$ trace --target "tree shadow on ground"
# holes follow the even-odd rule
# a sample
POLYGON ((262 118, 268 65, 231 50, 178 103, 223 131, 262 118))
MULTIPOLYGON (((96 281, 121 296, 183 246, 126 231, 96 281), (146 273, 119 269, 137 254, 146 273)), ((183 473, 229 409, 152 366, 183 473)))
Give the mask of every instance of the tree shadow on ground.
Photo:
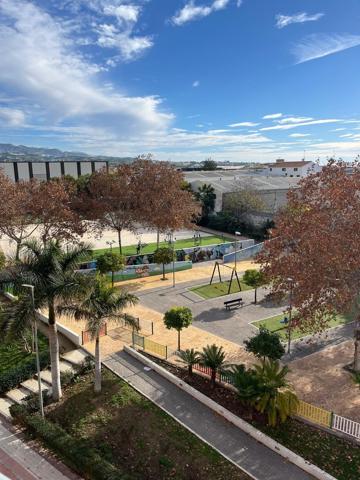
POLYGON ((234 318, 238 312, 239 309, 234 309, 229 311, 224 308, 212 308, 208 310, 203 312, 202 312, 195 317, 194 320, 197 321, 207 323, 222 320, 226 320, 234 318))

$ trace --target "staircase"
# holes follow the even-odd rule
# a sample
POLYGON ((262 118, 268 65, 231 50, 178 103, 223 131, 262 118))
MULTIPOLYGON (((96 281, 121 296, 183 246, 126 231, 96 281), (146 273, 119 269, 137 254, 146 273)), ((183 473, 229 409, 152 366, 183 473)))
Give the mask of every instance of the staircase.
MULTIPOLYGON (((3 415, 6 419, 11 419, 11 417, 9 409, 11 405, 22 402, 24 398, 31 394, 38 392, 38 385, 37 374, 35 377, 21 383, 18 388, 8 391, 4 397, 0 397, 0 415, 3 415)), ((75 367, 81 364, 88 355, 84 351, 77 349, 78 350, 73 350, 61 356, 60 363, 60 369, 61 373, 70 372, 75 372, 75 367)), ((41 385, 42 391, 47 390, 51 395, 51 386, 52 382, 51 377, 51 373, 49 369, 45 369, 41 371, 41 385)))

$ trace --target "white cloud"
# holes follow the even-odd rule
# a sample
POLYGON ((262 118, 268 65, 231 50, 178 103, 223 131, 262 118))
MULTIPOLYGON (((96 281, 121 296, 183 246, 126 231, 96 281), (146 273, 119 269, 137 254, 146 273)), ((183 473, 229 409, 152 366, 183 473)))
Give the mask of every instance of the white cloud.
POLYGON ((337 128, 332 130, 331 131, 331 132, 335 132, 344 131, 347 129, 345 128, 337 128))
POLYGON ((304 134, 298 133, 295 133, 288 135, 293 138, 301 138, 311 136, 311 134, 304 134))
MULTIPOLYGON (((96 29, 98 35, 97 44, 102 47, 113 48, 119 50, 122 59, 128 61, 137 58, 146 50, 153 46, 153 42, 151 36, 131 36, 131 30, 119 31, 117 27, 112 24, 101 24, 96 29)), ((109 60, 115 62, 112 58, 109 60)))
POLYGON ((272 114, 268 114, 262 117, 262 119, 266 120, 271 119, 276 119, 282 117, 283 114, 281 113, 276 113, 272 114))
POLYGON ((280 124, 291 124, 302 123, 310 121, 314 120, 313 119, 312 117, 287 117, 277 121, 280 124))
POLYGON ((137 23, 139 15, 141 10, 140 6, 128 4, 126 5, 122 4, 117 6, 115 5, 111 5, 105 6, 103 12, 107 15, 115 16, 120 23, 126 23, 124 24, 133 23, 137 23))
POLYGON ((200 85, 200 81, 199 80, 195 80, 192 85, 194 88, 198 87, 200 85))
POLYGON ((259 123, 249 122, 242 122, 238 123, 234 123, 229 125, 228 126, 232 128, 241 127, 254 127, 259 125, 259 123))
POLYGON ((146 132, 166 128, 172 118, 171 114, 159 112, 161 100, 155 96, 139 97, 132 97, 100 84, 97 75, 101 68, 79 54, 74 43, 59 21, 55 21, 51 16, 29 1, 21 0, 0 0, 0 12, 6 20, 0 28, 0 55, 1 61, 0 84, 10 87, 14 95, 25 96, 30 103, 38 105, 37 116, 53 124, 60 121, 80 121, 86 125, 115 130, 120 137, 128 135, 132 131, 146 132))
POLYGON ((25 115, 23 111, 19 109, 13 108, 4 107, 0 107, 0 125, 3 126, 17 127, 23 125, 25 122, 25 115))
POLYGON ((293 15, 284 15, 280 14, 276 15, 276 26, 280 29, 285 27, 291 24, 297 23, 301 23, 313 21, 317 21, 318 20, 324 16, 324 13, 320 13, 314 14, 312 15, 305 12, 301 12, 293 15))
MULTIPOLYGON (((211 13, 225 9, 229 4, 232 0, 212 0, 212 3, 209 5, 197 5, 194 0, 190 0, 179 10, 176 13, 171 19, 172 24, 177 26, 181 26, 189 22, 203 18, 209 16, 211 13)), ((237 7, 241 6, 242 2, 241 0, 237 0, 237 7)))
POLYGON ((286 130, 295 128, 303 126, 314 125, 318 125, 332 123, 340 122, 342 120, 338 119, 325 119, 321 120, 313 120, 300 123, 280 124, 268 127, 264 127, 259 130, 261 131, 282 130, 286 130))
POLYGON ((313 34, 306 37, 292 49, 292 53, 294 54, 297 64, 317 59, 351 48, 355 47, 360 45, 360 35, 340 34, 313 34))
POLYGON ((340 135, 340 138, 346 138, 350 137, 349 138, 354 136, 354 134, 350 133, 346 134, 344 134, 340 135))

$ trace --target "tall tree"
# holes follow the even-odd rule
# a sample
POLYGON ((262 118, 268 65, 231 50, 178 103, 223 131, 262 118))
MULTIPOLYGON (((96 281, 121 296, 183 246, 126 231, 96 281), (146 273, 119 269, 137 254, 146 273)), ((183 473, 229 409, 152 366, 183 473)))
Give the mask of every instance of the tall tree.
POLYGON ((32 181, 32 201, 31 212, 35 222, 38 227, 38 234, 44 245, 53 238, 59 240, 74 241, 86 231, 86 223, 82 221, 78 213, 72 207, 72 198, 75 193, 75 186, 71 185, 69 181, 61 179, 56 179, 48 181, 32 181))
POLYGON ((86 296, 78 303, 61 306, 59 311, 68 315, 78 321, 82 320, 86 322, 87 328, 95 342, 95 384, 94 389, 97 394, 101 391, 101 363, 100 334, 108 321, 122 322, 138 330, 137 319, 123 312, 124 308, 136 304, 138 300, 137 297, 125 291, 120 291, 110 286, 105 278, 100 276, 93 279, 91 286, 86 296))
POLYGON ((20 248, 23 242, 33 235, 38 225, 33 223, 34 219, 32 210, 33 204, 33 182, 23 182, 13 183, 3 172, 0 168, 0 197, 7 200, 0 202, 0 236, 4 236, 16 243, 16 259, 18 259, 20 248))
POLYGON ((122 240, 121 235, 123 230, 136 231, 136 224, 140 219, 139 207, 140 205, 138 194, 134 188, 133 167, 127 164, 121 164, 110 172, 102 170, 93 174, 88 185, 89 193, 93 203, 94 215, 98 219, 97 224, 100 230, 107 228, 116 231, 118 236, 119 253, 122 254, 122 240))
POLYGON ((170 164, 166 162, 157 162, 149 160, 139 159, 133 163, 131 167, 133 171, 133 184, 134 194, 138 200, 141 217, 141 223, 145 226, 156 229, 158 233, 158 244, 159 242, 159 233, 163 233, 176 230, 182 228, 191 228, 199 213, 199 205, 195 200, 192 193, 184 188, 184 177, 182 172, 178 171, 170 164))
POLYGON ((153 258, 154 262, 160 265, 161 264, 162 265, 163 275, 162 280, 166 280, 165 273, 165 265, 170 264, 174 259, 174 253, 173 249, 165 247, 161 247, 163 248, 158 248, 154 253, 153 258))
POLYGON ((265 283, 265 279, 263 274, 262 272, 255 269, 249 269, 244 272, 243 279, 243 281, 249 286, 253 288, 254 288, 254 302, 256 305, 257 301, 257 289, 265 283))
POLYGON ((292 321, 292 326, 308 332, 317 332, 325 329, 334 315, 352 310, 356 310, 355 333, 354 369, 360 372, 360 258, 359 254, 360 234, 360 167, 358 163, 351 165, 353 174, 348 174, 348 165, 341 161, 331 161, 317 174, 313 174, 301 180, 298 184, 299 188, 289 192, 287 208, 278 215, 275 222, 276 228, 271 231, 270 237, 258 259, 266 276, 272 283, 272 291, 279 294, 292 293, 292 304, 298 312, 292 321))
POLYGON ((97 257, 97 269, 101 274, 105 275, 111 271, 111 275, 112 287, 114 286, 114 272, 122 270, 124 268, 126 261, 125 257, 114 252, 105 252, 105 253, 97 257))
MULTIPOLYGON (((9 272, 9 276, 16 286, 17 290, 22 291, 21 287, 24 283, 34 285, 34 301, 36 310, 47 309, 52 382, 52 394, 55 401, 59 400, 62 394, 60 380, 59 345, 57 330, 57 324, 56 305, 82 295, 86 289, 87 280, 84 275, 75 272, 77 265, 89 257, 91 251, 88 246, 78 246, 64 251, 58 242, 50 240, 44 245, 39 242, 28 242, 24 244, 22 253, 18 262, 9 272)), ((2 329, 10 334, 15 334, 28 326, 34 318, 34 311, 28 295, 22 294, 17 302, 8 305, 4 313, 1 317, 2 329)))
POLYGON ((265 205, 263 201, 258 192, 249 186, 240 185, 235 187, 235 191, 227 194, 224 197, 224 201, 223 210, 243 221, 247 219, 248 215, 252 212, 261 212, 265 210, 265 205))

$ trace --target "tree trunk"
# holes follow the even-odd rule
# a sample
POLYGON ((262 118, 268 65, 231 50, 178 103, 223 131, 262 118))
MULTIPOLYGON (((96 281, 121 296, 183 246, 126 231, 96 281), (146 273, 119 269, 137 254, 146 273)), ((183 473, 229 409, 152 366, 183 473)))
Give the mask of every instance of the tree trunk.
POLYGON ((191 376, 192 376, 193 371, 193 367, 190 363, 188 366, 188 375, 191 376))
POLYGON ((255 288, 255 299, 254 303, 257 304, 257 288, 255 288))
POLYGON ((165 265, 163 262, 163 280, 165 280, 165 265))
POLYGON ((100 343, 100 339, 98 334, 96 338, 95 351, 95 382, 94 389, 95 393, 100 393, 101 391, 101 382, 102 384, 101 375, 101 364, 100 343))
POLYGON ((19 259, 21 244, 21 240, 17 240, 19 241, 16 241, 16 249, 15 260, 18 261, 19 259))
POLYGON ((111 272, 112 276, 111 279, 112 277, 112 287, 114 287, 114 271, 111 272))
POLYGON ((157 249, 159 249, 160 237, 160 232, 158 228, 157 233, 157 249))
POLYGON ((119 252, 121 256, 122 254, 122 250, 121 235, 121 231, 123 230, 119 229, 118 232, 118 238, 119 252))
POLYGON ((51 366, 52 390, 52 396, 54 401, 58 401, 62 396, 60 376, 59 344, 58 339, 57 328, 55 314, 55 308, 53 302, 49 302, 49 343, 51 366))
POLYGON ((215 388, 216 384, 216 369, 212 369, 211 374, 211 387, 214 388, 215 388))
POLYGON ((180 345, 180 330, 178 330, 178 350, 179 352, 181 348, 180 345))

